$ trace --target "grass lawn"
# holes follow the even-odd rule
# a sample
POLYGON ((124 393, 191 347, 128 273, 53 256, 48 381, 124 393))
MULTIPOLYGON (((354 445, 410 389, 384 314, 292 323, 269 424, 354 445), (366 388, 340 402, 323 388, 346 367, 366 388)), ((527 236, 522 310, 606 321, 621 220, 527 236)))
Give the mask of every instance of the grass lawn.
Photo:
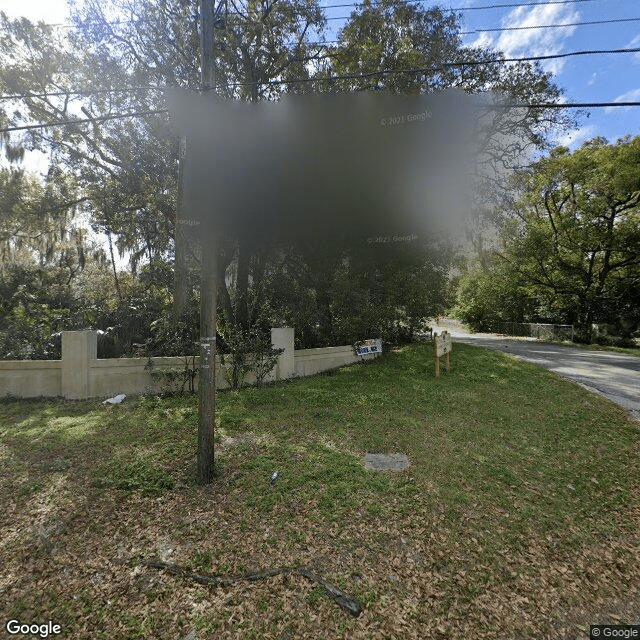
POLYGON ((61 623, 64 638, 193 638, 317 639, 350 638, 444 638, 547 639, 588 637, 589 623, 633 622, 640 613, 640 502, 639 479, 640 427, 618 407, 546 371, 497 352, 456 344, 452 356, 453 372, 434 379, 432 345, 423 343, 387 354, 372 363, 352 366, 321 376, 218 395, 217 451, 219 475, 210 487, 194 485, 197 420, 197 397, 130 397, 121 406, 79 401, 0 401, 1 532, 0 617, 28 623, 61 623), (140 558, 157 558, 198 571, 226 576, 258 569, 305 565, 362 603, 361 617, 353 618, 324 596, 322 588, 295 574, 213 588, 135 563, 140 558), (406 471, 381 473, 365 471, 360 458, 367 452, 404 452, 413 463, 406 471), (269 479, 275 469, 281 475, 273 487, 269 479))

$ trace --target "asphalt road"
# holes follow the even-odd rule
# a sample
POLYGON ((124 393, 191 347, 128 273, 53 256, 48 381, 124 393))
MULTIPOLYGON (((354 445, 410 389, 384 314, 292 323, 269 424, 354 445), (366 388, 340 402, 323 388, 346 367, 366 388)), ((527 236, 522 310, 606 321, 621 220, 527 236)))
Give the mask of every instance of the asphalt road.
POLYGON ((599 393, 615 403, 627 409, 634 418, 640 419, 640 357, 605 351, 595 351, 541 342, 533 338, 508 338, 494 334, 469 334, 457 322, 445 319, 438 325, 434 325, 434 331, 440 332, 443 328, 451 333, 453 341, 498 350, 545 368, 582 385, 593 392, 599 393))

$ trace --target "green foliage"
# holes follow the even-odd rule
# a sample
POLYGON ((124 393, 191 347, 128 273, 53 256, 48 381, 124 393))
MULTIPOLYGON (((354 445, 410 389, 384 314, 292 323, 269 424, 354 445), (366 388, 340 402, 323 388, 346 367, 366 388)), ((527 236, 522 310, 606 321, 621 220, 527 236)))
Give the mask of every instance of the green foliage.
MULTIPOLYGON (((180 318, 171 317, 178 184, 178 142, 162 114, 150 114, 133 119, 117 119, 31 132, 28 145, 49 152, 53 164, 45 187, 7 175, 2 192, 25 230, 42 229, 36 216, 24 212, 23 202, 49 203, 49 216, 59 222, 68 212, 85 207, 93 229, 108 234, 112 273, 105 276, 106 252, 90 257, 88 245, 78 234, 63 248, 49 224, 47 241, 39 250, 71 278, 68 305, 42 300, 51 309, 69 308, 68 323, 56 328, 97 328, 105 332, 99 342, 99 355, 194 355, 198 330, 197 298, 191 295, 188 308, 180 318), (131 274, 117 273, 116 254, 129 254, 131 274), (93 261, 101 266, 82 273, 81 263, 93 261)), ((554 102, 562 92, 538 66, 523 63, 509 66, 493 63, 417 75, 371 73, 379 70, 430 67, 460 59, 500 58, 500 53, 461 46, 459 17, 440 9, 385 2, 369 4, 352 13, 337 42, 320 61, 308 33, 321 34, 327 19, 318 1, 284 0, 246 14, 229 12, 227 28, 216 33, 220 46, 216 58, 220 93, 228 98, 255 101, 274 98, 286 91, 387 89, 393 93, 427 92, 455 86, 474 93, 491 88, 523 101, 554 102), (268 80, 335 76, 368 73, 364 79, 273 85, 268 80)), ((374 259, 359 247, 281 248, 263 257, 234 238, 222 238, 220 286, 221 345, 232 355, 231 381, 235 387, 246 377, 246 353, 257 353, 258 379, 274 357, 261 336, 272 326, 293 325, 298 349, 341 344, 381 336, 385 342, 402 342, 445 306, 446 257, 412 256, 403 246, 396 256, 379 251, 374 259), (236 277, 227 286, 226 270, 238 254, 236 277), (226 327, 234 323, 237 336, 226 327)), ((60 113, 82 106, 95 116, 165 108, 163 93, 145 85, 199 87, 199 42, 196 5, 178 0, 136 2, 136 21, 113 22, 108 16, 130 13, 130 0, 71 2, 71 16, 77 27, 63 43, 52 29, 24 21, 0 20, 4 36, 0 42, 1 89, 27 95, 16 110, 0 114, 8 122, 28 118, 42 122, 60 120, 60 113), (62 86, 96 88, 89 106, 82 95, 56 96, 62 86), (139 86, 135 91, 112 92, 113 87, 139 86), (30 97, 36 90, 48 97, 30 97)), ((495 130, 539 147, 548 123, 562 125, 568 117, 559 110, 531 109, 517 124, 505 119, 491 123, 495 130)), ((19 157, 18 139, 4 148, 19 157)), ((30 331, 16 319, 16 336, 30 331)), ((44 358, 44 347, 33 349, 44 358)))
POLYGON ((16 494, 17 499, 24 499, 41 490, 43 486, 40 482, 36 481, 28 481, 23 484, 18 490, 16 494))
POLYGON ((543 318, 549 321, 576 325, 579 340, 592 341, 592 323, 608 323, 615 326, 616 333, 626 342, 640 327, 640 211, 640 136, 610 144, 600 138, 587 142, 573 154, 561 146, 536 164, 532 171, 519 175, 515 187, 520 196, 503 207, 505 218, 501 230, 503 247, 483 269, 462 278, 458 294, 458 315, 476 327, 485 326, 491 317, 514 321, 536 321, 543 318))
POLYGON ((229 353, 220 353, 220 360, 225 369, 225 376, 230 387, 236 389, 242 386, 247 375, 251 372, 255 373, 257 385, 262 385, 266 376, 272 371, 276 364, 278 356, 285 350, 281 349, 273 349, 271 342, 270 335, 253 327, 247 330, 240 329, 233 325, 226 325, 223 335, 229 353))
POLYGON ((59 271, 23 265, 9 265, 4 272, 4 276, 0 281, 0 359, 51 359, 60 358, 60 343, 54 339, 54 334, 67 326, 71 320, 71 313, 67 307, 70 300, 69 292, 59 271))
POLYGON ((518 284, 503 261, 496 255, 491 261, 487 255, 484 265, 477 265, 466 270, 459 279, 457 286, 457 297, 456 304, 452 311, 453 315, 467 324, 475 331, 491 331, 494 324, 509 322, 518 323, 539 320, 536 305, 536 300, 530 297, 526 289, 518 284))
POLYGON ((133 450, 128 450, 115 456, 97 469, 94 475, 94 482, 99 486, 113 486, 120 489, 131 490, 139 489, 143 494, 160 495, 174 487, 174 480, 168 472, 154 462, 153 456, 133 450))
POLYGON ((46 359, 55 359, 60 357, 60 346, 53 341, 53 334, 68 312, 63 309, 50 309, 45 305, 30 304, 26 306, 19 302, 0 322, 0 352, 2 359, 11 360, 31 359, 35 360, 46 359))
POLYGON ((150 358, 145 368, 160 387, 160 393, 171 395, 172 394, 183 394, 186 388, 190 394, 195 392, 195 380, 198 373, 198 370, 195 364, 195 357, 190 358, 184 357, 184 367, 176 367, 157 369, 154 364, 152 358, 150 358))
POLYGON ((97 265, 89 265, 69 283, 65 271, 54 267, 38 267, 34 265, 9 265, 5 270, 5 277, 0 282, 0 359, 51 359, 60 357, 60 332, 64 330, 95 329, 99 330, 98 345, 98 357, 197 355, 198 317, 197 300, 191 299, 181 318, 176 322, 172 316, 171 280, 167 279, 169 263, 144 265, 137 279, 123 272, 120 277, 120 296, 114 290, 113 281, 107 270, 97 265))
POLYGON ((204 552, 196 551, 193 556, 192 566, 198 571, 208 572, 211 571, 212 566, 213 562, 213 554, 209 551, 204 552))
POLYGON ((447 273, 453 257, 453 251, 448 247, 431 246, 426 244, 404 245, 399 242, 398 246, 368 248, 344 258, 337 267, 330 292, 331 302, 330 306, 336 344, 354 343, 365 338, 381 337, 384 342, 395 344, 409 340, 415 331, 424 329, 428 318, 444 311, 447 273))

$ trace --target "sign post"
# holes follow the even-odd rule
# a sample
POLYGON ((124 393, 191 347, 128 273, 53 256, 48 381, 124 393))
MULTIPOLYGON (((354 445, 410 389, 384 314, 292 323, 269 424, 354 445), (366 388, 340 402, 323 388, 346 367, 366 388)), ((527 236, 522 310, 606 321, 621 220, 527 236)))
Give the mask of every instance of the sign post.
POLYGON ((445 367, 447 372, 450 372, 450 355, 452 348, 452 343, 451 336, 447 331, 443 331, 440 336, 434 333, 435 374, 436 378, 440 376, 440 358, 445 355, 445 367))

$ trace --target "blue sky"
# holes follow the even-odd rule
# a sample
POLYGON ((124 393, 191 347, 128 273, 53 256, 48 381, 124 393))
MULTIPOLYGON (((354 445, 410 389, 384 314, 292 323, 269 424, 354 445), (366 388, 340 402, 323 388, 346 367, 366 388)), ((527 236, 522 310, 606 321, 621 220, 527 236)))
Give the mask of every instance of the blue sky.
MULTIPOLYGON (((465 30, 482 30, 488 27, 508 27, 585 22, 639 17, 639 21, 545 29, 529 29, 525 31, 483 32, 466 37, 466 42, 489 44, 503 50, 510 57, 562 53, 574 51, 631 48, 640 48, 640 2, 636 0, 592 0, 585 2, 483 10, 464 10, 465 30)), ((556 60, 546 64, 544 69, 553 71, 556 83, 564 88, 567 102, 595 102, 640 101, 640 53, 632 54, 617 54, 581 56, 556 60)), ((640 135, 640 107, 591 108, 590 116, 581 119, 579 130, 560 141, 572 147, 601 134, 611 142, 627 134, 640 135)), ((507 0, 475 0, 466 3, 469 7, 511 3, 507 0)))

